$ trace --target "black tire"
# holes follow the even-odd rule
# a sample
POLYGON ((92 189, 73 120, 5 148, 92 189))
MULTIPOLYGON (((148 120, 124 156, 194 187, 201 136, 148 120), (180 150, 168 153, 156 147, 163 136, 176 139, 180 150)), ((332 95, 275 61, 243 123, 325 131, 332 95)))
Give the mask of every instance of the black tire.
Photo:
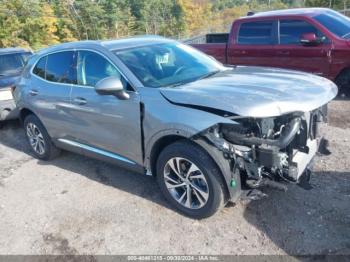
POLYGON ((350 97, 350 70, 347 70, 343 72, 336 78, 335 82, 339 89, 338 96, 343 97, 343 96, 350 97))
MULTIPOLYGON (((163 194, 172 205, 183 214, 194 219, 202 219, 211 216, 223 208, 225 203, 224 188, 223 178, 219 169, 215 163, 205 150, 192 142, 184 140, 181 140, 166 147, 160 154, 157 161, 157 180, 160 188, 163 194), (188 208, 181 204, 172 196, 167 187, 165 181, 165 168, 169 160, 176 157, 179 157, 188 160, 197 166, 206 179, 206 183, 209 194, 207 201, 202 207, 196 209, 188 208)), ((191 200, 195 190, 192 187, 191 200)))
POLYGON ((47 160, 51 160, 58 156, 59 155, 61 151, 53 144, 51 139, 47 132, 47 131, 39 119, 35 115, 31 114, 25 118, 24 123, 24 128, 27 139, 33 153, 36 158, 47 161, 47 160), (27 131, 28 126, 34 124, 36 128, 37 127, 38 131, 42 134, 42 139, 44 143, 43 149, 44 149, 43 153, 39 154, 34 148, 31 143, 30 138, 27 131))

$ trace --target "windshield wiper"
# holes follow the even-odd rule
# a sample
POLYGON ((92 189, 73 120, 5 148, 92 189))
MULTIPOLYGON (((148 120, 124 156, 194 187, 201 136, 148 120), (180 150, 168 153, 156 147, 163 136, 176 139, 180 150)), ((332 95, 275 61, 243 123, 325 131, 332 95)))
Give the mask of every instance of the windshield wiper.
POLYGON ((169 85, 163 87, 173 87, 180 86, 191 82, 193 81, 181 81, 183 82, 179 82, 169 85))
POLYGON ((215 75, 220 72, 222 71, 219 70, 215 70, 217 71, 210 72, 198 78, 197 81, 203 79, 208 78, 215 75))
POLYGON ((179 82, 169 85, 165 86, 168 87, 174 87, 179 86, 193 82, 203 79, 208 78, 222 71, 218 70, 217 70, 212 72, 211 72, 204 75, 198 78, 189 80, 190 81, 183 81, 179 82))

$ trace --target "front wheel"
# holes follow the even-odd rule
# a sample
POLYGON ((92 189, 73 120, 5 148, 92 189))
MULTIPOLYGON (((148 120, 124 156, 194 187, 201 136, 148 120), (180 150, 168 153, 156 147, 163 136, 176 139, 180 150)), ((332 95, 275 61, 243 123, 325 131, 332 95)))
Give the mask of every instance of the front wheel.
POLYGON ((157 166, 157 177, 158 183, 162 192, 169 202, 181 212, 191 218, 200 219, 208 217, 214 214, 224 206, 224 187, 220 171, 214 162, 204 149, 191 142, 185 141, 180 141, 166 147, 161 153, 158 159, 157 166))

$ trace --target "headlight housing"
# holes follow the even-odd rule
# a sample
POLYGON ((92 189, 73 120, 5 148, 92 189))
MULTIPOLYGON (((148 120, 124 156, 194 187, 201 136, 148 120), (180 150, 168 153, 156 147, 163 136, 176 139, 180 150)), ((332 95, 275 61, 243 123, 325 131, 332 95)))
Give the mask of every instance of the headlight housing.
POLYGON ((14 99, 13 98, 13 97, 12 93, 11 88, 3 88, 1 89, 0 90, 0 101, 5 101, 14 99))

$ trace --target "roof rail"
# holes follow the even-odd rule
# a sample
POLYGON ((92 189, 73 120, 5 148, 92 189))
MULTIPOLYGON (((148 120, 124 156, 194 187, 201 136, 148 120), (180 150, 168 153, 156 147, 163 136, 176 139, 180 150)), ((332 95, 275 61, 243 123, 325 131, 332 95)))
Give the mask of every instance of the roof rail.
POLYGON ((256 13, 252 11, 248 11, 247 14, 247 16, 252 16, 256 13))

